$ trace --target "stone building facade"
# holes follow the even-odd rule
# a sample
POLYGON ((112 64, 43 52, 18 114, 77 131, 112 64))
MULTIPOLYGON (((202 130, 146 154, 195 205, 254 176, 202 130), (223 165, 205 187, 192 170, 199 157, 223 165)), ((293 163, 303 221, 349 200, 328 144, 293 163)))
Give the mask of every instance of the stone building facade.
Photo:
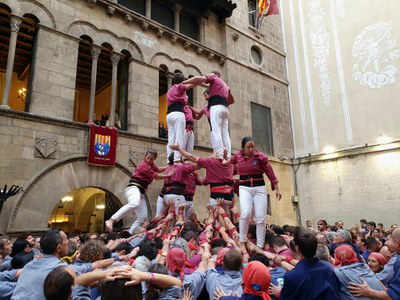
MULTIPOLYGON (((230 130, 233 148, 238 150, 243 136, 253 135, 260 148, 269 153, 272 165, 277 174, 284 197, 279 203, 272 199, 270 223, 296 223, 296 205, 291 202, 293 192, 292 169, 289 158, 293 156, 287 77, 280 17, 271 15, 263 21, 263 25, 252 23, 254 1, 199 1, 145 0, 141 1, 73 0, 0 0, 1 34, 0 85, 2 97, 0 112, 0 154, 0 184, 17 184, 24 187, 24 191, 6 202, 1 213, 0 232, 16 233, 27 230, 40 232, 47 229, 53 217, 55 224, 66 226, 67 231, 92 229, 90 220, 96 213, 98 189, 112 199, 104 204, 115 209, 126 203, 123 193, 132 169, 142 158, 147 148, 154 147, 160 154, 157 161, 161 166, 166 160, 166 140, 159 136, 159 126, 165 122, 165 93, 171 82, 171 74, 179 70, 186 78, 207 73, 219 68, 237 101, 230 109, 230 130), (119 119, 117 162, 114 167, 96 167, 87 164, 89 121, 105 121, 107 117, 111 125, 119 119), (64 196, 72 193, 83 195, 82 189, 96 188, 91 196, 86 195, 82 201, 65 210, 64 196), (55 210, 60 210, 64 215, 53 216, 55 210)), ((195 155, 210 156, 209 127, 205 119, 195 124, 196 141, 195 155)), ((209 192, 207 188, 201 186, 195 196, 196 210, 200 217, 205 217, 209 192)), ((203 107, 202 93, 206 86, 194 88, 189 97, 195 107, 203 107)), ((148 206, 153 207, 162 182, 154 182, 148 192, 148 206)))
POLYGON ((398 97, 400 89, 399 77, 400 61, 400 22, 396 16, 400 8, 400 2, 395 0, 385 1, 384 5, 377 0, 366 5, 365 1, 318 0, 296 1, 280 1, 286 47, 290 97, 293 124, 296 178, 295 192, 299 197, 299 204, 303 223, 310 218, 315 223, 320 217, 332 224, 341 218, 347 229, 362 218, 384 224, 385 228, 400 221, 398 212, 400 208, 400 185, 398 181, 400 173, 400 120, 397 115, 400 108, 398 97))

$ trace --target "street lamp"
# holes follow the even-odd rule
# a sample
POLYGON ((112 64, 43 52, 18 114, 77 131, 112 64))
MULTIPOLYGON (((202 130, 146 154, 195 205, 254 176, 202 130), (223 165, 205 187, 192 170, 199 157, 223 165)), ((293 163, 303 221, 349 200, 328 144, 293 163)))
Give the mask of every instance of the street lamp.
POLYGON ((6 184, 2 190, 0 190, 0 215, 2 210, 4 202, 10 197, 15 195, 21 191, 23 190, 23 188, 17 185, 12 185, 7 191, 7 186, 6 184))

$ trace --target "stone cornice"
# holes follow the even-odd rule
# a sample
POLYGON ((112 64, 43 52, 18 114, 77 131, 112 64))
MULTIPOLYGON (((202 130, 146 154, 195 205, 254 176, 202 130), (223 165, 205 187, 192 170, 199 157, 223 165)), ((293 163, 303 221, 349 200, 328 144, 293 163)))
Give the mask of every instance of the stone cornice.
MULTIPOLYGON (((44 116, 37 115, 11 109, 5 109, 0 107, 0 117, 4 116, 16 118, 21 119, 28 121, 37 122, 56 126, 60 126, 69 128, 73 128, 82 130, 89 131, 90 125, 85 123, 71 121, 44 116)), ((118 136, 148 142, 167 145, 166 144, 168 140, 156 137, 142 135, 120 130, 118 130, 118 136)), ((213 150, 209 147, 201 146, 195 146, 195 148, 199 150, 211 152, 213 150)), ((140 61, 134 60, 136 61, 140 63, 140 61)))
POLYGON ((106 10, 103 13, 113 17, 118 15, 128 23, 135 22, 141 27, 143 31, 151 31, 159 38, 165 38, 171 41, 171 43, 176 44, 180 43, 185 50, 191 50, 202 56, 206 57, 210 60, 214 60, 221 66, 225 63, 226 55, 207 47, 201 43, 186 36, 152 20, 136 12, 130 10, 125 7, 107 0, 84 0, 90 7, 101 6, 106 10), (111 7, 113 12, 111 16, 109 12, 111 7))
POLYGON ((79 38, 75 37, 63 32, 57 30, 44 25, 39 23, 37 26, 39 30, 40 29, 53 33, 62 37, 67 38, 71 40, 73 40, 79 43, 82 40, 79 38))

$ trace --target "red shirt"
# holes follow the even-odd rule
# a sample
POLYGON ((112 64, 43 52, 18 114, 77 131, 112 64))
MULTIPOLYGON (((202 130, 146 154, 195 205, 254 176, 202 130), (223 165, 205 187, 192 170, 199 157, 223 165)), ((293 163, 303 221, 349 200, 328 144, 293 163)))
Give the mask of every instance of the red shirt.
POLYGON ((174 165, 168 168, 166 172, 169 172, 175 168, 176 172, 172 177, 168 178, 163 182, 166 184, 172 184, 174 183, 185 184, 188 180, 189 175, 195 171, 195 165, 193 164, 181 164, 177 165, 174 165))
POLYGON ((192 109, 189 106, 185 105, 184 108, 185 120, 186 122, 190 122, 192 123, 194 122, 193 113, 192 109))
POLYGON ((206 169, 206 180, 208 184, 215 183, 233 183, 233 178, 232 180, 234 169, 233 165, 229 164, 223 165, 219 159, 214 158, 210 158, 199 158, 198 165, 206 169))
POLYGON ((209 74, 211 75, 205 75, 206 79, 205 83, 209 83, 210 97, 215 96, 215 95, 220 96, 226 99, 228 98, 229 88, 225 82, 220 78, 214 74, 209 74))
POLYGON ((131 177, 132 179, 136 179, 149 185, 151 184, 153 180, 158 174, 158 167, 153 162, 151 165, 146 162, 143 159, 138 165, 133 173, 132 173, 131 177))
POLYGON ((187 180, 184 194, 187 195, 193 195, 195 194, 196 186, 198 185, 202 185, 202 182, 200 182, 197 176, 193 173, 192 173, 190 174, 189 175, 188 180, 187 180))
POLYGON ((266 174, 271 183, 272 190, 275 190, 274 185, 278 183, 278 179, 277 179, 271 166, 269 163, 267 155, 254 149, 252 155, 246 159, 244 156, 244 150, 236 153, 230 160, 231 163, 237 165, 237 172, 240 176, 253 175, 257 175, 266 174))
POLYGON ((170 89, 168 90, 167 95, 168 106, 174 103, 178 102, 183 104, 184 106, 186 102, 186 84, 180 83, 182 84, 176 84, 172 85, 170 89))

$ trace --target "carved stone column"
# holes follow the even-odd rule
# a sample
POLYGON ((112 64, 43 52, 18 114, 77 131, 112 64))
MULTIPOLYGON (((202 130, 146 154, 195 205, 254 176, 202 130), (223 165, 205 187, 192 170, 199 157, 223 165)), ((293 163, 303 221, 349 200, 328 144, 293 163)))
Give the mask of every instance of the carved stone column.
POLYGON ((121 54, 120 54, 116 52, 112 52, 110 56, 112 64, 112 81, 111 98, 111 102, 110 123, 110 127, 115 127, 115 106, 116 102, 117 82, 117 78, 118 64, 121 58, 121 54))
POLYGON ((9 102, 9 98, 13 71, 15 56, 17 37, 19 29, 23 19, 19 17, 14 15, 10 15, 11 18, 10 25, 11 32, 10 37, 8 56, 7 62, 6 73, 6 78, 4 91, 2 103, 1 107, 9 109, 10 108, 8 104, 9 102))
POLYGON ((169 74, 166 74, 167 81, 167 85, 168 91, 171 87, 172 85, 172 82, 174 74, 172 73, 167 73, 169 74))
POLYGON ((90 92, 90 100, 89 115, 88 117, 89 123, 93 123, 94 113, 95 96, 96 92, 96 85, 97 69, 98 59, 101 51, 101 47, 96 45, 92 45, 91 49, 92 61, 91 79, 90 92))
POLYGON ((174 30, 178 32, 180 32, 180 13, 182 9, 182 6, 177 4, 176 4, 172 6, 172 9, 174 13, 174 30))

